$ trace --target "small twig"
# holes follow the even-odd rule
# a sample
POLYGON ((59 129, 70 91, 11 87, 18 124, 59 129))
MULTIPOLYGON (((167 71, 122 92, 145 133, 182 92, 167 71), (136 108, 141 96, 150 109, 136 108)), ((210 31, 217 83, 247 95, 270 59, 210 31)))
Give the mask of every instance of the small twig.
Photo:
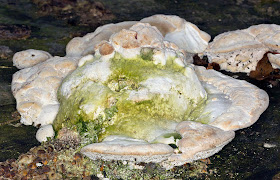
POLYGON ((1 126, 12 123, 13 122, 19 121, 21 119, 11 119, 13 120, 9 120, 6 122, 0 123, 0 127, 1 126))
POLYGON ((12 119, 5 122, 0 123, 0 127, 1 126, 15 122, 20 120, 20 114, 16 111, 11 113, 12 119))

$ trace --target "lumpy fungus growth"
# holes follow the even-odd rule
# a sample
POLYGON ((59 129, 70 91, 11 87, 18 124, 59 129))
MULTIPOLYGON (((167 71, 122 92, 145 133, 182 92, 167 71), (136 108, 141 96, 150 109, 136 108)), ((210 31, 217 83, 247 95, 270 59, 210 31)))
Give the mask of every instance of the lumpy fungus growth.
MULTIPOLYGON (((210 61, 215 62, 215 58, 224 53, 219 51, 217 56, 215 49, 219 49, 220 44, 215 41, 224 43, 223 47, 230 47, 236 44, 230 42, 219 41, 219 35, 209 47, 210 36, 194 25, 177 16, 157 15, 142 19, 140 22, 132 21, 102 26, 83 37, 76 37, 67 44, 65 57, 53 57, 46 52, 33 50, 19 52, 14 57, 15 66, 24 68, 13 75, 12 90, 17 102, 17 108, 21 116, 21 122, 27 125, 41 126, 36 135, 37 139, 41 142, 54 135, 54 129, 58 138, 67 139, 65 136, 81 138, 80 152, 91 159, 118 160, 129 160, 139 162, 154 162, 161 163, 166 169, 199 159, 208 157, 219 151, 234 138, 234 131, 252 125, 267 107, 269 100, 266 92, 247 82, 232 78, 212 69, 208 70, 190 63, 194 54, 207 55, 210 61), (20 58, 25 54, 31 54, 35 54, 30 62, 20 58)), ((254 49, 254 43, 249 43, 250 47, 244 50, 243 57, 254 49)), ((257 27, 262 29, 269 26, 263 25, 251 28, 251 35, 257 27)), ((229 49, 240 54, 244 49, 242 44, 237 51, 229 49)), ((231 37, 237 34, 226 33, 225 37, 231 37)), ((246 57, 246 63, 255 68, 246 57)), ((230 57, 228 61, 223 59, 221 63, 230 63, 230 57)), ((249 37, 248 32, 239 31, 249 37)), ((261 46, 264 44, 256 43, 261 46)))
POLYGON ((58 130, 62 127, 66 127, 73 128, 82 134, 89 134, 94 137, 94 142, 99 142, 109 135, 123 135, 139 139, 143 139, 149 142, 154 142, 157 138, 163 134, 174 133, 174 125, 182 121, 193 118, 192 112, 204 105, 207 97, 206 92, 196 77, 193 68, 180 66, 175 62, 176 56, 167 58, 165 65, 159 64, 154 64, 153 57, 142 53, 138 56, 130 59, 122 57, 120 54, 116 53, 113 58, 105 61, 94 58, 75 70, 72 74, 65 79, 58 92, 58 98, 60 102, 60 109, 54 124, 55 129, 58 130), (98 77, 99 71, 107 71, 102 73, 103 77, 98 77))

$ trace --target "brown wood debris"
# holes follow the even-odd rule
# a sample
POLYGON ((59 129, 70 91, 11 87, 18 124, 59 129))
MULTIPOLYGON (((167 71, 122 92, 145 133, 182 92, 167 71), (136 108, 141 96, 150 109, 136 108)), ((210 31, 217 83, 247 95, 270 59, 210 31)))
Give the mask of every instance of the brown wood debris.
POLYGON ((220 71, 220 67, 219 64, 214 62, 210 63, 208 61, 207 57, 205 56, 202 58, 201 59, 198 55, 194 55, 193 58, 193 63, 194 65, 203 66, 207 68, 208 69, 213 69, 217 71, 220 71))
POLYGON ((255 71, 251 71, 249 75, 250 77, 255 79, 258 80, 273 80, 280 79, 280 70, 278 69, 274 69, 269 61, 267 54, 272 52, 266 52, 263 57, 257 64, 256 70, 255 71))

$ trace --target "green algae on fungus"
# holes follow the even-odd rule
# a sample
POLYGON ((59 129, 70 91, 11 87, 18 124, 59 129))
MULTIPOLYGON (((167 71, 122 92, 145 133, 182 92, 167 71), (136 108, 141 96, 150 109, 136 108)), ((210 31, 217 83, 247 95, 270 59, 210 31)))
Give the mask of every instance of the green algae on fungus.
POLYGON ((61 104, 58 114, 54 123, 54 127, 56 131, 63 127, 67 127, 78 131, 82 137, 90 139, 90 142, 99 142, 109 135, 123 135, 138 139, 143 139, 149 142, 153 142, 156 138, 161 136, 166 133, 174 133, 176 124, 189 118, 191 113, 196 109, 203 105, 207 97, 205 91, 190 67, 181 67, 174 62, 175 57, 170 57, 167 61, 165 65, 156 64, 151 60, 146 60, 152 58, 150 55, 127 59, 116 53, 114 57, 108 60, 95 59, 86 63, 82 66, 78 68, 64 80, 58 92, 58 98, 61 104), (102 74, 97 74, 96 70, 102 70, 102 74))
MULTIPOLYGON (((142 52, 139 57, 128 59, 123 58, 120 54, 116 53, 114 57, 115 58, 110 59, 112 74, 107 81, 108 85, 109 86, 112 81, 116 82, 122 81, 125 77, 127 84, 129 80, 133 81, 136 85, 140 82, 145 80, 153 76, 165 76, 172 73, 179 73, 181 74, 185 72, 185 67, 182 67, 173 62, 174 61, 176 57, 169 57, 167 60, 166 65, 157 64, 156 66, 152 60, 152 52, 148 52, 146 53, 150 55, 147 55, 141 51, 142 52)), ((148 49, 146 48, 141 48, 144 49, 148 49)), ((153 50, 148 50, 151 51, 153 50)))

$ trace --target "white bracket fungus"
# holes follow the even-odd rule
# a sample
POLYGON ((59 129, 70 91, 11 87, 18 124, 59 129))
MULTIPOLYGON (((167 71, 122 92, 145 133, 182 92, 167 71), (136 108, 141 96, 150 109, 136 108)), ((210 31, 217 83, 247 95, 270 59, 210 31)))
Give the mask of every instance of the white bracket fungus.
POLYGON ((201 30, 195 25, 177 16, 167 15, 153 15, 155 16, 148 17, 141 20, 140 22, 148 23, 153 26, 157 27, 164 37, 164 40, 169 41, 175 44, 181 49, 185 50, 186 52, 193 53, 200 53, 204 51, 206 49, 211 38, 210 35, 201 30))
MULTIPOLYGON (((260 61, 266 52, 273 52, 280 53, 280 26, 273 24, 261 24, 259 25, 252 26, 246 29, 226 32, 216 36, 205 51, 204 54, 208 56, 209 62, 214 62, 220 65, 221 69, 233 72, 243 72, 248 73, 252 71, 256 70, 257 63, 260 61)), ((280 66, 279 58, 276 60, 270 57, 269 60, 273 66, 275 68, 280 66)))
POLYGON ((16 99, 17 103, 17 109, 21 115, 21 123, 28 125, 35 125, 33 126, 52 124, 53 120, 54 120, 59 108, 59 101, 58 103, 56 92, 63 78, 70 72, 77 68, 78 58, 62 57, 58 57, 56 56, 34 66, 20 70, 13 75, 12 86, 12 90, 13 94, 16 99))
MULTIPOLYGON (((82 132, 85 128, 86 137, 93 135, 100 141, 86 146, 81 149, 82 153, 92 159, 117 160, 125 160, 143 162, 158 162, 168 169, 198 159, 208 157, 219 151, 234 138, 234 131, 252 125, 267 107, 269 100, 266 92, 244 81, 234 79, 215 71, 192 65, 186 63, 187 53, 200 53, 204 51, 210 39, 208 34, 200 30, 194 25, 176 16, 155 15, 144 19, 139 22, 132 21, 106 25, 99 28, 83 37, 75 38, 69 42, 66 49, 67 55, 63 57, 55 57, 28 68, 22 69, 13 75, 12 90, 17 102, 17 108, 22 117, 21 122, 27 125, 42 125, 36 136, 39 142, 53 136, 52 123, 55 130, 59 131, 62 126, 82 132), (99 126, 106 117, 105 127, 99 126), (83 123, 83 117, 91 117, 85 121, 83 123), (90 134, 95 131, 100 134, 90 134), (127 122, 128 126, 121 126, 127 122), (87 123, 92 123, 87 128, 87 123), (123 129, 124 134, 119 134, 123 129), (146 127, 141 126, 146 123, 146 127)), ((247 32, 241 32, 246 42, 246 47, 250 49, 258 48, 266 50, 264 45, 247 32)), ((217 52, 232 51, 231 45, 236 46, 234 41, 227 46, 219 47, 219 45, 211 44, 212 49, 205 51, 210 55, 215 54, 215 46, 217 52)), ((238 37, 235 33, 224 37, 238 37)))
MULTIPOLYGON (((155 15, 150 17, 140 20, 140 22, 149 24, 156 27, 160 32, 164 38, 164 40, 169 41, 174 43, 181 49, 187 52, 192 53, 200 53, 204 51, 207 47, 210 39, 210 35, 205 32, 200 30, 197 26, 177 16, 171 15, 155 15)), ((66 56, 84 56, 91 53, 95 53, 95 46, 102 41, 108 41, 112 35, 124 29, 128 29, 135 24, 139 22, 136 21, 128 21, 115 24, 108 24, 100 27, 96 29, 93 33, 89 33, 83 37, 77 37, 73 39, 67 44, 66 51, 66 56)))

